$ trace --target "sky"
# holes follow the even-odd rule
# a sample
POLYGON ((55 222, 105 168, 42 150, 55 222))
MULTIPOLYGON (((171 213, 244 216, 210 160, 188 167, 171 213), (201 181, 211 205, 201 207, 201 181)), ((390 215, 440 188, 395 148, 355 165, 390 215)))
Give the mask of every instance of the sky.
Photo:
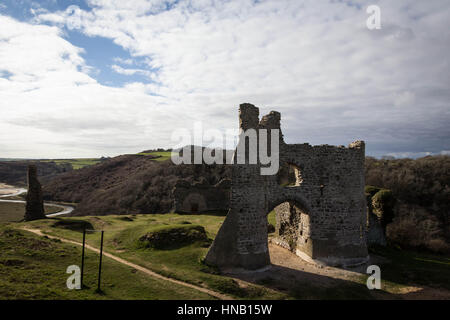
POLYGON ((97 0, 60 1, 0 0, 0 158, 63 158, 112 156, 160 147, 173 147, 172 132, 179 127, 193 131, 194 121, 201 121, 204 129, 238 129, 238 105, 247 102, 259 107, 261 116, 273 110, 281 112, 282 130, 287 143, 346 145, 356 140, 366 141, 366 156, 416 157, 450 153, 450 0, 411 1, 279 0, 129 0, 125 1, 97 0), (380 7, 381 28, 370 30, 365 23, 371 14, 365 11, 370 4, 380 7))

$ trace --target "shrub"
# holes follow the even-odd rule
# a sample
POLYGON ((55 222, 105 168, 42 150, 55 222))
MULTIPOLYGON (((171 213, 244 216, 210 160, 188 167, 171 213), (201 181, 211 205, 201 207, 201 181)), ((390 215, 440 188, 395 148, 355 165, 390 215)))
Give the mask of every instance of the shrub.
POLYGON ((369 185, 365 186, 365 193, 370 195, 370 197, 372 197, 379 191, 380 191, 381 188, 369 185))
POLYGON ((394 212, 395 198, 390 190, 385 189, 381 189, 372 197, 371 201, 373 213, 377 215, 381 222, 383 227, 387 227, 385 226, 393 220, 394 212))
POLYGON ((400 204, 397 214, 392 223, 387 226, 387 235, 388 241, 392 244, 397 245, 403 248, 420 249, 425 249, 440 253, 449 252, 449 247, 444 238, 440 223, 436 217, 430 216, 424 208, 418 208, 412 205, 400 204))

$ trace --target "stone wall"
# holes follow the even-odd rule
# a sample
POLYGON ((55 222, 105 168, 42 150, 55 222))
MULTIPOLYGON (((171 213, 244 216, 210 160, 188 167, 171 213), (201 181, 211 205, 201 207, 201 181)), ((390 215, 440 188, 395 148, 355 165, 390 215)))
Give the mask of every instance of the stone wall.
MULTIPOLYGON (((261 164, 232 164, 232 172, 230 210, 206 257, 206 262, 224 268, 258 269, 270 264, 267 231, 267 214, 276 208, 277 216, 277 242, 303 257, 328 264, 337 265, 349 265, 364 262, 368 258, 365 229, 366 223, 366 202, 364 192, 364 142, 358 141, 351 143, 348 147, 323 145, 319 146, 312 146, 308 144, 286 144, 280 131, 280 166, 287 164, 295 167, 296 182, 291 186, 281 186, 277 175, 260 175, 261 164)), ((240 128, 246 130, 250 128, 267 130, 280 129, 280 113, 273 111, 259 120, 259 109, 251 104, 241 104, 239 112, 240 128)))
POLYGON ((204 212, 227 213, 229 208, 230 190, 230 180, 224 179, 215 185, 211 185, 206 182, 206 180, 192 184, 185 180, 179 180, 176 185, 173 191, 174 199, 174 208, 175 212, 184 213, 200 213, 204 212))

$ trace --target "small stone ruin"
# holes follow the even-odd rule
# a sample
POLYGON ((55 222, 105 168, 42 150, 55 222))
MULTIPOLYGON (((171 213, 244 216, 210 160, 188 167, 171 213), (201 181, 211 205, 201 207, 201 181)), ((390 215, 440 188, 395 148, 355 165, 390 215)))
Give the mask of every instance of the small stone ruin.
POLYGON ((185 180, 178 180, 173 191, 174 201, 174 211, 180 213, 197 213, 208 212, 221 213, 226 214, 229 208, 229 200, 231 181, 228 179, 223 179, 215 185, 211 185, 205 180, 198 182, 192 184, 185 180))
POLYGON ((44 209, 42 189, 37 177, 37 167, 34 165, 28 165, 28 190, 26 198, 26 211, 24 217, 25 221, 29 221, 34 220, 46 218, 44 209))

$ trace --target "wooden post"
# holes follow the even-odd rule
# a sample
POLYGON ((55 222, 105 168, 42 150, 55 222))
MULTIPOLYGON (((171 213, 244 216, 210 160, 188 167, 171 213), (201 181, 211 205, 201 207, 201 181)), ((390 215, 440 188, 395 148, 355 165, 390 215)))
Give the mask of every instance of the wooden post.
POLYGON ((98 286, 97 291, 100 292, 101 292, 100 288, 101 280, 101 274, 102 258, 103 244, 104 232, 102 229, 101 234, 101 243, 100 254, 99 267, 98 282, 98 286))
POLYGON ((86 230, 84 227, 83 232, 83 237, 82 254, 81 271, 81 290, 83 287, 83 278, 84 268, 85 250, 85 244, 86 230))

